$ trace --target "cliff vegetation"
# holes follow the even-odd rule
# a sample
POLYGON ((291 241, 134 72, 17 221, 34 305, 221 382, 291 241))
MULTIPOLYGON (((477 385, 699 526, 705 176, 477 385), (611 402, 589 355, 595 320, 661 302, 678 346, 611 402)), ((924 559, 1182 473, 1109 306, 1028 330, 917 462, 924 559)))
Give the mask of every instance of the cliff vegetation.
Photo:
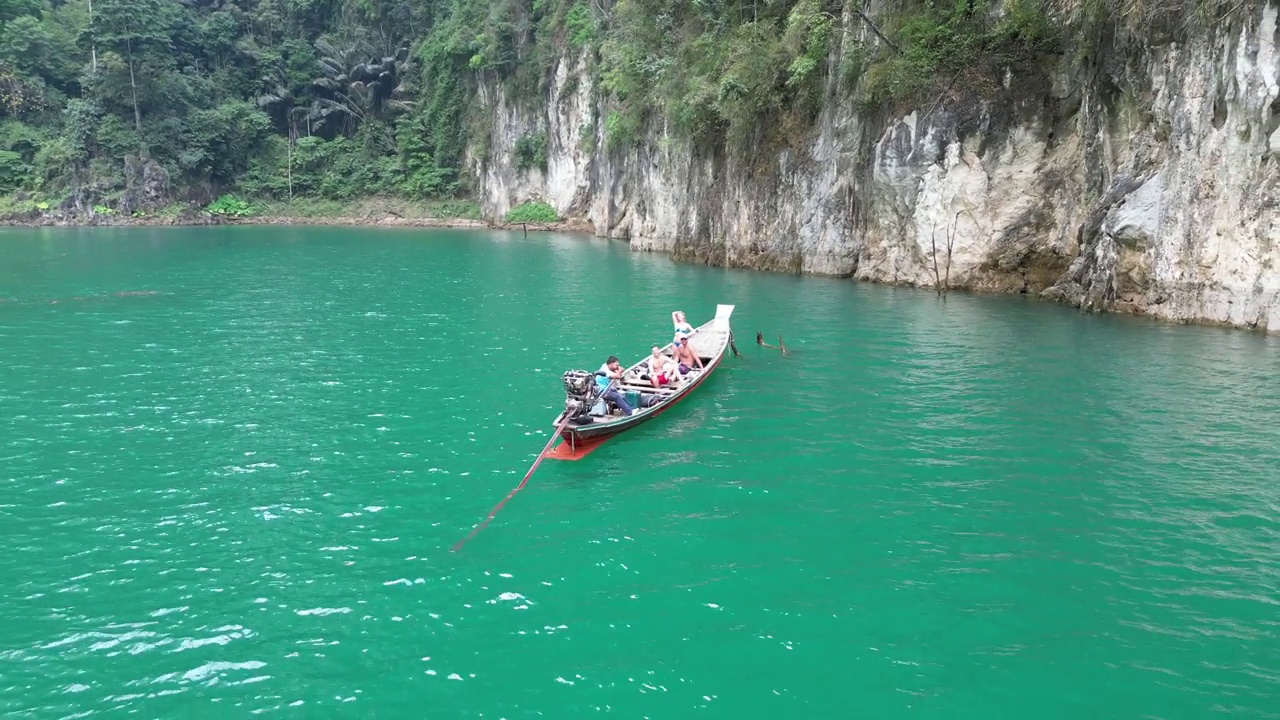
MULTIPOLYGON (((576 79, 592 81, 596 112, 579 130, 583 149, 598 153, 622 152, 644 141, 644 130, 656 124, 704 146, 746 156, 805 137, 828 98, 841 96, 867 114, 939 102, 949 94, 994 92, 1008 70, 1046 67, 1068 54, 1084 63, 1217 22, 1237 4, 1222 0, 951 0, 895 0, 850 4, 836 0, 32 0, 0 0, 0 190, 6 212, 148 213, 178 202, 198 203, 222 214, 245 215, 297 198, 340 202, 375 196, 421 200, 469 198, 477 189, 467 170, 469 152, 484 157, 492 119, 476 94, 484 84, 500 84, 516 103, 543 104, 558 64, 570 58, 576 79)), ((513 160, 517 170, 546 168, 547 136, 535 130, 519 140, 513 160)))

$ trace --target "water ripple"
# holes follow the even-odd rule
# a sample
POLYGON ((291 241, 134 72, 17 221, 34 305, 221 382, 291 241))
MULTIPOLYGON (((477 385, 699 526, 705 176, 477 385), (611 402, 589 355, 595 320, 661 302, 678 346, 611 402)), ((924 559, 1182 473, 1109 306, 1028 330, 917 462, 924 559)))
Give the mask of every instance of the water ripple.
POLYGON ((0 713, 75 718, 117 709, 153 716, 189 715, 193 700, 225 714, 379 715, 422 706, 445 716, 646 716, 843 717, 856 707, 872 716, 1013 714, 1280 717, 1280 456, 1278 342, 1255 335, 1090 316, 1007 298, 977 298, 677 265, 605 240, 558 235, 367 233, 354 240, 348 230, 214 229, 16 235, 0 243, 0 317, 0 429, 1 621, 0 713), (790 357, 748 344, 688 403, 576 463, 544 463, 534 481, 461 555, 446 549, 516 483, 548 433, 563 369, 596 366, 607 354, 636 355, 667 333, 673 303, 698 318, 720 302, 737 302, 736 329, 786 335, 790 357))

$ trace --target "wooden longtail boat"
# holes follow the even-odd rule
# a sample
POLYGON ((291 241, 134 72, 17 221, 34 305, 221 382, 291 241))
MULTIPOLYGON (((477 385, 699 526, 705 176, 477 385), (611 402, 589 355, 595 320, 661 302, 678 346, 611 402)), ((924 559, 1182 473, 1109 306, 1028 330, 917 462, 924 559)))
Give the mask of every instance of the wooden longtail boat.
MULTIPOLYGON (((682 385, 655 389, 649 381, 640 379, 640 375, 647 372, 648 355, 625 369, 623 380, 612 385, 624 395, 635 410, 629 417, 600 399, 601 389, 596 385, 594 372, 572 371, 565 373, 566 408, 556 418, 553 427, 558 428, 562 442, 549 453, 546 457, 564 460, 579 460, 617 434, 631 429, 659 415, 689 395, 718 368, 730 344, 732 335, 729 319, 734 305, 718 305, 715 317, 689 334, 689 345, 702 361, 704 369, 691 371, 682 385)), ((674 343, 669 343, 661 349, 665 355, 674 355, 674 343)))

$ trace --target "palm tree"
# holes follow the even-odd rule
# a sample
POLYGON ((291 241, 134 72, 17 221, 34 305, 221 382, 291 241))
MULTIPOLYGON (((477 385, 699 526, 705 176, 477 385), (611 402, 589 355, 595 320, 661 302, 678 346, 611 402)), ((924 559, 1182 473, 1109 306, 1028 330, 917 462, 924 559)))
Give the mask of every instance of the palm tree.
POLYGON ((263 79, 264 89, 257 99, 257 105, 267 111, 279 112, 288 124, 291 137, 298 137, 298 131, 295 117, 300 114, 307 118, 308 124, 307 131, 308 137, 312 134, 310 119, 305 108, 301 106, 301 99, 292 91, 286 71, 282 65, 277 64, 270 69, 267 76, 263 79))
POLYGON ((385 118, 410 109, 414 103, 404 99, 406 92, 404 77, 407 66, 407 48, 402 48, 394 55, 365 61, 370 55, 362 42, 355 41, 339 46, 322 39, 315 43, 323 76, 314 80, 314 85, 327 91, 330 97, 317 98, 311 115, 321 126, 334 117, 340 121, 339 131, 348 136, 352 135, 361 123, 373 118, 385 118))
POLYGON ((311 109, 299 103, 299 99, 290 87, 287 75, 282 65, 275 65, 265 80, 266 89, 257 97, 258 107, 269 110, 278 108, 283 110, 283 115, 288 126, 287 159, 287 171, 288 197, 291 202, 293 193, 292 176, 292 151, 299 135, 298 128, 298 117, 305 118, 307 125, 307 135, 312 136, 311 109))

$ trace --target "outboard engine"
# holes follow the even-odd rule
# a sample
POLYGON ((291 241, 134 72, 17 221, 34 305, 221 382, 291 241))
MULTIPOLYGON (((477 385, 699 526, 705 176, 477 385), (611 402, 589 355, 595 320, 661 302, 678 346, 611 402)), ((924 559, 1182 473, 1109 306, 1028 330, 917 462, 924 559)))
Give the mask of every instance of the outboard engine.
POLYGON ((582 370, 571 370, 564 373, 563 378, 563 383, 566 395, 566 411, 571 418, 579 418, 587 416, 599 397, 600 389, 596 382, 596 375, 582 370))

